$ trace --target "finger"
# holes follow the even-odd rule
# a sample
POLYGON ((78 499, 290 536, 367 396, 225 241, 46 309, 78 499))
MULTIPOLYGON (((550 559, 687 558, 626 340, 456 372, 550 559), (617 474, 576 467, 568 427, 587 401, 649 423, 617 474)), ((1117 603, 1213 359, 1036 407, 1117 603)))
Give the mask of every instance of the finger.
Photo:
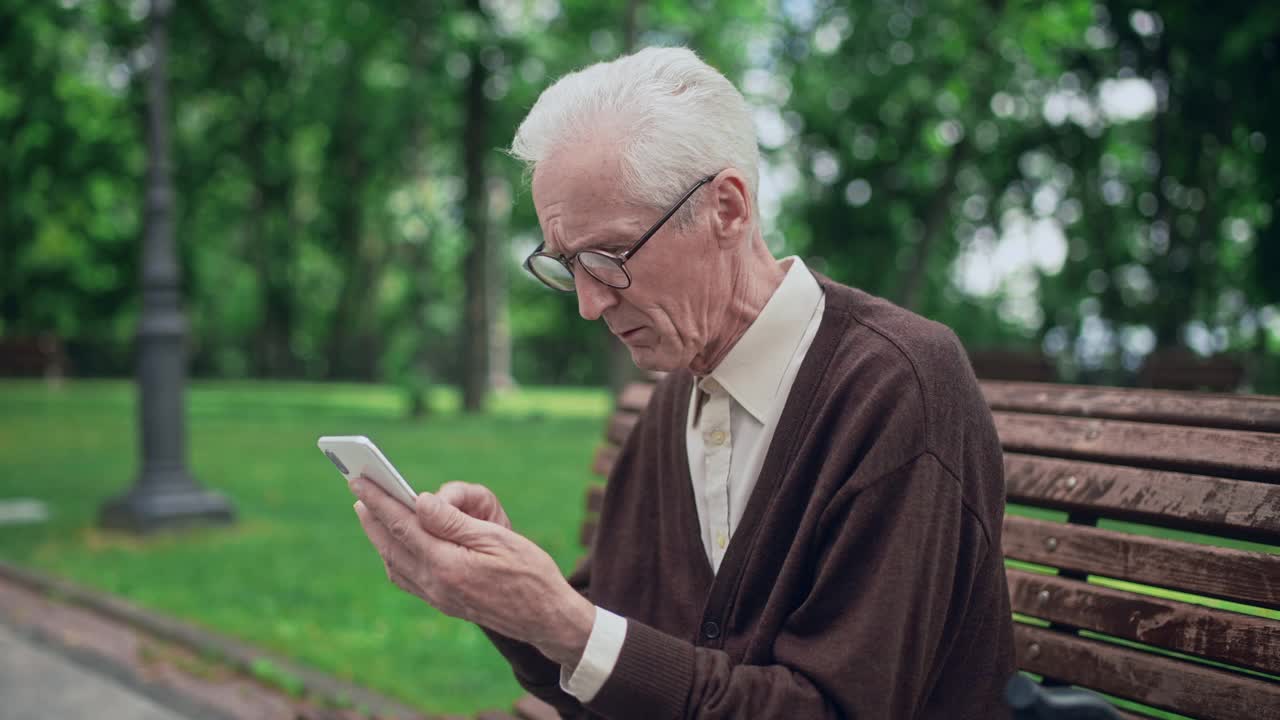
POLYGON ((419 524, 432 538, 454 546, 473 548, 486 543, 497 526, 489 522, 472 517, 452 505, 442 501, 431 493, 421 493, 415 503, 415 510, 419 524))
MULTIPOLYGON (((419 598, 443 611, 448 611, 438 604, 439 597, 431 592, 438 585, 434 581, 433 570, 429 562, 413 555, 393 538, 390 533, 361 503, 356 502, 356 511, 369 538, 383 561, 385 573, 390 581, 402 590, 419 598)), ((431 538, 431 542, 448 550, 456 551, 457 547, 441 540, 431 538)))
POLYGON ((350 481, 349 486, 367 510, 402 543, 408 543, 412 532, 417 524, 412 510, 380 488, 375 482, 361 476, 350 481))
POLYGON ((412 550, 412 546, 401 541, 378 519, 361 502, 357 502, 355 508, 363 529, 389 571, 394 568, 413 575, 420 567, 422 562, 412 550))
POLYGON ((451 481, 443 484, 436 494, 439 499, 469 514, 474 515, 473 511, 478 504, 473 492, 471 484, 458 481, 451 481))
POLYGON ((395 541, 385 527, 363 507, 362 503, 356 502, 356 511, 367 534, 383 562, 385 572, 389 580, 403 591, 430 602, 425 581, 425 565, 395 541))
POLYGON ((496 523, 504 527, 510 527, 510 523, 500 503, 492 491, 482 485, 457 481, 444 483, 436 495, 443 501, 476 518, 496 523))

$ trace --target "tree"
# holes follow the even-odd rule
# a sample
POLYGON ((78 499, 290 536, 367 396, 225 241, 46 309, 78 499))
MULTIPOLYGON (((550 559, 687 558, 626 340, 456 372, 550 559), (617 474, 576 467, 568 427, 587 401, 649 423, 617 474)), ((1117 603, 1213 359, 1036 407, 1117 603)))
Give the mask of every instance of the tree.
POLYGON ((466 282, 464 323, 463 328, 465 361, 462 383, 463 408, 470 413, 482 410, 488 390, 492 312, 490 286, 494 270, 488 223, 486 157, 488 146, 489 109, 485 89, 488 73, 482 58, 487 21, 479 0, 470 0, 468 17, 475 30, 469 50, 469 70, 464 87, 463 103, 465 118, 461 147, 464 182, 464 225, 468 238, 468 248, 464 266, 466 282))

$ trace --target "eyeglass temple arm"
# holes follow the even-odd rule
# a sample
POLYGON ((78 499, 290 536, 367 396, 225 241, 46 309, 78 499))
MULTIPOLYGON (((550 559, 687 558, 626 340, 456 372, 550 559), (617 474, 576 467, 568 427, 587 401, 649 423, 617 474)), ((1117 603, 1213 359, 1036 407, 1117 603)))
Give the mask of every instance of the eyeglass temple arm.
POLYGON ((632 247, 619 255, 625 261, 633 255, 669 220, 698 189, 715 178, 718 173, 704 177, 700 180, 683 195, 663 216, 642 235, 632 247))

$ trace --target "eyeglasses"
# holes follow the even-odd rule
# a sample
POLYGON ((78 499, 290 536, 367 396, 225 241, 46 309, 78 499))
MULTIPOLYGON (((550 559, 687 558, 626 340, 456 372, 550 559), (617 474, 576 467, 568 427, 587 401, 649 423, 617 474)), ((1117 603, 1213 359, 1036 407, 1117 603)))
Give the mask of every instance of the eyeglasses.
POLYGON ((625 264, 684 204, 698 189, 715 178, 718 173, 703 177, 692 187, 652 226, 627 250, 617 254, 603 250, 584 250, 568 258, 543 252, 545 242, 541 243, 522 265, 532 275, 549 288, 563 292, 575 292, 573 264, 575 260, 591 277, 612 288, 627 289, 631 284, 631 278, 625 264))

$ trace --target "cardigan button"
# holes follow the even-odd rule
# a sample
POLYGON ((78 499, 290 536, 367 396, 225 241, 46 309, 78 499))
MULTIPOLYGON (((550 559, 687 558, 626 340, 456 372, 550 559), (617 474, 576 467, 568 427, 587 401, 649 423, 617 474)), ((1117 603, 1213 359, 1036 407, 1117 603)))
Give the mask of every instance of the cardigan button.
POLYGON ((720 636, 721 629, 715 621, 706 621, 702 627, 702 631, 705 638, 714 640, 720 636))

